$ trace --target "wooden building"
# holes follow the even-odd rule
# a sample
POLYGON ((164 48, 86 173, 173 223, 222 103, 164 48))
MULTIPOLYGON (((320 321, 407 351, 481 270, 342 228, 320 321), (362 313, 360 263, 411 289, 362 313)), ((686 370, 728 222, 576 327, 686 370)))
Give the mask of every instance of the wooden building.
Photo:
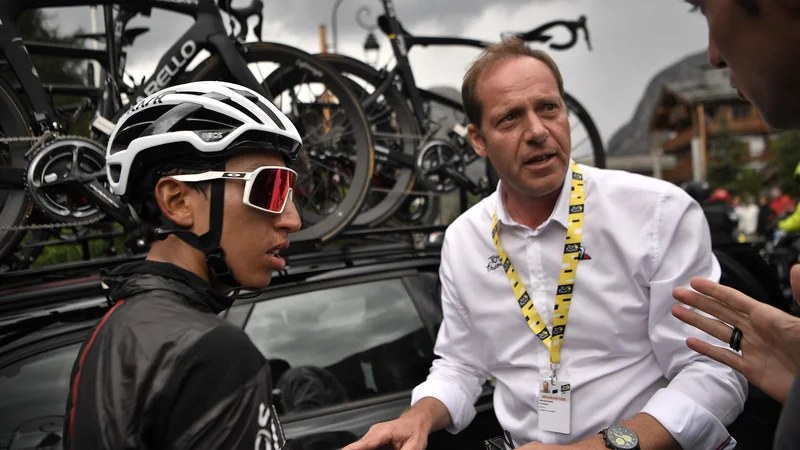
POLYGON ((692 180, 706 178, 708 141, 721 133, 726 125, 732 134, 746 145, 749 151, 748 163, 758 169, 762 167, 772 130, 764 121, 759 112, 754 106, 738 97, 736 90, 730 87, 728 70, 718 70, 710 69, 700 78, 664 84, 650 124, 650 131, 655 140, 658 136, 667 137, 659 143, 653 142, 666 155, 674 155, 676 163, 674 167, 664 170, 663 178, 677 184, 692 180))

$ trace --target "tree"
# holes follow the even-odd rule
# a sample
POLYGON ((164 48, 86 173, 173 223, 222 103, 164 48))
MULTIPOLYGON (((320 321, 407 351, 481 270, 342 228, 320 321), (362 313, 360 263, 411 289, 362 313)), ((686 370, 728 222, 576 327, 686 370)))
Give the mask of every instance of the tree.
POLYGON ((733 133, 727 120, 723 115, 720 125, 720 130, 717 136, 709 140, 708 151, 708 161, 707 176, 709 184, 714 188, 721 188, 733 191, 738 190, 737 181, 741 180, 741 176, 746 157, 749 153, 747 145, 736 138, 733 133))

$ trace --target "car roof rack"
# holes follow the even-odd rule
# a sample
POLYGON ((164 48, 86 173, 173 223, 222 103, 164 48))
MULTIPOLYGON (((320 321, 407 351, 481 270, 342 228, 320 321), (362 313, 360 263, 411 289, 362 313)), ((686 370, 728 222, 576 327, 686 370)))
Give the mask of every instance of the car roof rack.
MULTIPOLYGON (((443 236, 447 226, 440 225, 393 228, 369 228, 345 230, 335 238, 322 244, 318 242, 292 242, 290 247, 281 254, 287 262, 287 269, 278 272, 277 280, 281 284, 303 279, 323 271, 338 267, 352 267, 366 261, 385 260, 436 255, 440 254, 443 236)), ((145 254, 98 258, 90 260, 55 264, 39 268, 4 272, 0 274, 0 314, 24 304, 26 308, 40 302, 49 304, 53 301, 42 298, 41 291, 52 291, 64 298, 93 291, 102 292, 99 275, 101 269, 108 269, 130 262, 144 260, 145 254)))

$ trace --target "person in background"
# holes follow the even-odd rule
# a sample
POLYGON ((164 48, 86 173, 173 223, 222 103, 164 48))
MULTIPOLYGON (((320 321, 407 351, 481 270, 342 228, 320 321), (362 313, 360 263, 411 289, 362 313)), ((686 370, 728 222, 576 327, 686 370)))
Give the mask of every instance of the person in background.
POLYGON ((769 236, 771 225, 776 218, 776 217, 770 206, 769 197, 766 192, 762 192, 759 198, 759 209, 757 229, 757 234, 762 238, 769 240, 772 236, 769 236))
POLYGON ((712 246, 732 244, 737 242, 736 236, 738 225, 738 218, 733 208, 729 203, 730 195, 728 191, 724 189, 716 189, 702 206, 707 219, 711 234, 712 246))
POLYGON ((738 217, 738 233, 743 236, 745 241, 750 241, 756 238, 760 209, 751 196, 748 194, 743 196, 741 203, 737 206, 734 206, 734 211, 738 217))
POLYGON ((797 203, 790 197, 782 191, 780 187, 774 186, 771 191, 771 199, 770 207, 777 217, 780 217, 794 210, 797 203))

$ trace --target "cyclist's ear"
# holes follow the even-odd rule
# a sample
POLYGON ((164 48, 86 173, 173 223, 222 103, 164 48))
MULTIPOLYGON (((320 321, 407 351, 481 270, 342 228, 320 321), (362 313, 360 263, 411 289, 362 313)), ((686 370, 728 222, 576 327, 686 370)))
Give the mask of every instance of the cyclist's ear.
POLYGON ((163 177, 157 183, 154 189, 154 196, 162 215, 177 225, 190 229, 196 226, 199 218, 208 216, 208 201, 207 197, 197 190, 192 188, 185 183, 170 177, 163 177))
POLYGON ((468 133, 474 150, 479 156, 483 157, 487 156, 485 139, 481 130, 474 124, 470 123, 467 128, 468 133))

